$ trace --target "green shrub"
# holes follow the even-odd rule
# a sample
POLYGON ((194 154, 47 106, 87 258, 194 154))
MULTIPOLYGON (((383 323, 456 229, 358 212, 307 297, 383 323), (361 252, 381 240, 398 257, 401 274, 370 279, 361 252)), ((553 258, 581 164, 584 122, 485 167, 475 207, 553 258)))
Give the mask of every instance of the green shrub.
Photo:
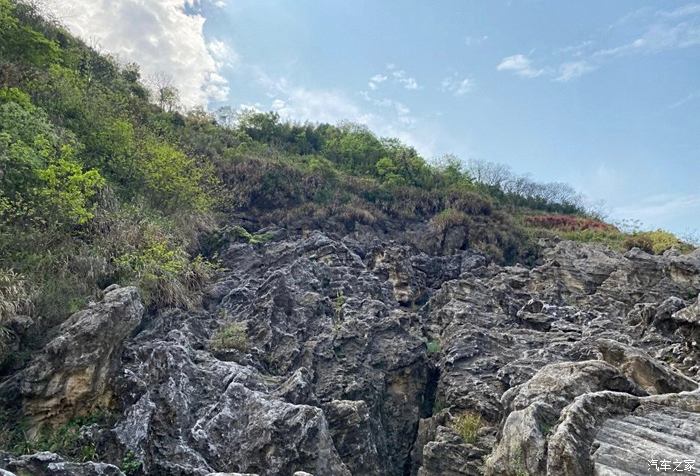
POLYGON ((343 290, 338 290, 334 302, 334 317, 336 321, 341 321, 343 318, 343 307, 346 302, 346 298, 344 294, 343 290))
POLYGON ((60 157, 51 161, 45 169, 38 171, 38 175, 43 183, 39 195, 43 205, 41 210, 45 217, 45 221, 58 225, 81 225, 86 223, 94 217, 94 209, 95 205, 91 200, 106 183, 97 170, 84 171, 79 163, 75 162, 71 148, 64 146, 60 157))
POLYGON ((17 103, 22 109, 29 110, 33 110, 33 105, 31 104, 31 100, 28 94, 20 89, 15 87, 9 88, 3 86, 0 90, 0 104, 11 102, 17 103))
POLYGON ((482 420, 480 414, 472 412, 465 412, 453 420, 452 427, 462 438, 467 443, 472 444, 476 442, 478 438, 478 432, 482 426, 482 420))
POLYGON ((563 238, 575 241, 591 243, 599 243, 608 246, 613 249, 620 250, 623 248, 623 243, 626 235, 617 230, 591 229, 586 229, 578 231, 564 232, 560 233, 563 238))
POLYGON ((9 0, 0 0, 0 56, 8 59, 40 66, 49 64, 58 60, 60 53, 58 45, 30 27, 21 23, 15 15, 16 6, 9 0))
POLYGON ((650 254, 654 254, 654 243, 650 237, 640 233, 636 233, 628 237, 624 240, 623 245, 624 249, 629 250, 633 248, 638 248, 650 254))
POLYGON ((119 467, 127 476, 131 476, 137 474, 142 465, 142 461, 139 460, 131 451, 127 451, 125 455, 119 465, 119 467))
POLYGON ((95 461, 99 459, 95 443, 83 437, 80 432, 84 426, 93 424, 104 425, 112 422, 112 416, 108 413, 101 410, 91 415, 74 418, 65 423, 55 427, 47 426, 41 427, 36 435, 29 437, 26 420, 22 419, 18 421, 7 414, 0 414, 0 430, 4 430, 4 437, 0 437, 0 449, 17 454, 30 454, 45 451, 54 452, 68 459, 80 462, 95 461))
POLYGON ((94 443, 85 441, 81 438, 80 431, 84 423, 79 420, 73 420, 55 429, 45 427, 31 443, 32 451, 48 451, 57 453, 67 458, 73 458, 80 462, 90 461, 98 459, 96 448, 94 443))
POLYGON ((267 232, 265 233, 251 233, 247 231, 244 227, 236 225, 237 226, 232 227, 230 233, 232 237, 236 238, 240 238, 248 243, 253 244, 259 244, 267 242, 272 238, 272 233, 267 232))
POLYGON ((671 233, 660 229, 653 231, 633 233, 624 241, 623 247, 628 250, 634 247, 639 248, 651 254, 660 254, 673 247, 677 247, 681 250, 687 250, 693 247, 684 243, 671 233))
POLYGON ((247 351, 249 346, 247 332, 247 326, 243 323, 235 322, 225 326, 218 330, 211 340, 210 344, 210 348, 215 351, 237 350, 243 352, 247 351))
POLYGON ((24 277, 16 273, 12 270, 6 270, 0 269, 0 326, 7 324, 11 318, 19 314, 25 313, 29 313, 31 308, 31 294, 30 287, 24 277))
POLYGON ((146 242, 141 248, 117 257, 114 261, 123 282, 135 283, 141 290, 145 301, 149 304, 156 306, 174 306, 186 308, 194 308, 199 302, 200 297, 199 292, 213 273, 212 265, 200 257, 190 259, 186 252, 181 248, 173 245, 162 239, 154 239, 146 242))
POLYGON ((180 212, 184 210, 204 211, 209 209, 212 204, 212 199, 205 187, 207 181, 212 180, 210 168, 202 164, 197 164, 194 160, 165 142, 149 141, 144 146, 144 158, 139 165, 144 178, 147 193, 156 207, 162 208, 169 212, 180 212))

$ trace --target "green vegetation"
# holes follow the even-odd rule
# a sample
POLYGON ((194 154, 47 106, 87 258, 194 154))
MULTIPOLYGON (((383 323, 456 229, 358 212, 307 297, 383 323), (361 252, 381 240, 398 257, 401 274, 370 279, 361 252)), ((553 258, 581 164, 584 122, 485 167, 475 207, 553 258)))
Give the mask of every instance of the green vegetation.
POLYGON ((0 414, 0 443, 0 449, 18 454, 30 454, 42 451, 54 452, 72 460, 81 462, 94 461, 99 458, 94 442, 89 441, 81 435, 81 429, 87 425, 98 424, 104 424, 110 420, 110 413, 98 412, 92 415, 72 419, 64 424, 57 427, 43 427, 41 431, 33 437, 29 437, 26 427, 26 422, 22 421, 18 422, 4 414, 0 414))
POLYGON ((432 340, 434 341, 429 341, 426 345, 428 355, 429 354, 435 354, 440 352, 441 350, 440 342, 432 340))
POLYGON ((441 234, 445 232, 449 228, 455 226, 468 226, 471 224, 471 220, 466 212, 452 208, 447 208, 435 215, 430 221, 431 226, 436 233, 441 234))
POLYGON ((445 409, 447 407, 443 399, 439 397, 436 397, 433 403, 432 412, 430 414, 435 415, 439 413, 445 409))
POLYGON ((199 257, 192 259, 180 248, 170 246, 167 241, 155 239, 147 241, 135 251, 123 254, 114 258, 114 263, 124 282, 133 282, 138 285, 146 302, 162 306, 177 306, 187 308, 193 308, 198 302, 198 292, 208 280, 213 272, 213 266, 199 257))
POLYGON ((691 250, 692 246, 679 240, 676 236, 663 230, 655 230, 657 231, 640 232, 636 232, 632 234, 625 239, 623 244, 626 249, 637 247, 649 253, 656 254, 662 254, 666 251, 674 247, 678 248, 681 252, 691 250))
POLYGON ((124 457, 118 466, 127 476, 131 476, 137 474, 142 465, 142 461, 139 460, 131 451, 127 451, 124 457))
POLYGON ((651 254, 661 254, 667 250, 675 247, 682 252, 686 252, 695 248, 691 245, 684 242, 671 233, 663 230, 649 231, 640 231, 636 230, 628 233, 622 231, 616 227, 598 219, 584 216, 560 215, 546 214, 548 215, 529 215, 524 218, 525 225, 538 236, 547 236, 548 232, 570 240, 603 244, 622 252, 627 251, 635 247, 639 248, 651 254))
POLYGON ((237 350, 243 352, 247 351, 249 346, 247 332, 247 326, 243 323, 235 322, 225 326, 218 330, 211 340, 210 345, 211 349, 218 351, 237 350))
POLYGON ((267 242, 272 238, 272 234, 268 232, 264 233, 251 233, 241 226, 233 226, 230 233, 233 237, 242 239, 246 242, 252 244, 261 244, 267 242))
MULTIPOLYGON (((8 323, 18 314, 31 312, 41 329, 56 325, 111 283, 138 285, 150 306, 194 307, 214 268, 199 255, 215 257, 217 248, 231 238, 260 245, 273 237, 257 231, 271 224, 301 231, 317 228, 342 232, 366 226, 384 230, 389 222, 408 228, 429 222, 428 236, 441 244, 447 233, 462 233, 465 246, 482 251, 501 263, 536 261, 536 237, 541 233, 555 233, 579 239, 623 244, 626 235, 588 216, 575 192, 563 184, 538 184, 497 165, 472 161, 466 166, 450 155, 430 164, 413 148, 391 138, 380 138, 363 126, 347 123, 338 125, 283 122, 276 113, 233 113, 229 107, 211 115, 201 109, 185 111, 178 103, 179 92, 170 86, 149 89, 142 84, 138 67, 98 53, 54 23, 43 20, 32 5, 10 0, 0 0, 0 270, 13 284, 0 288, 0 328, 6 342, 8 323), (234 216, 241 216, 255 228, 219 226, 234 216), (522 216, 559 216, 525 222, 522 216), (570 227, 569 219, 583 223, 570 227)), ((649 235, 654 253, 667 246, 671 238, 649 235)))
MULTIPOLYGON (((165 136, 162 125, 163 111, 149 102, 149 92, 140 83, 136 65, 118 65, 113 58, 102 56, 54 25, 43 20, 29 4, 0 0, 0 267, 3 276, 21 276, 22 287, 33 292, 24 299, 23 312, 31 308, 45 326, 57 323, 110 283, 138 284, 150 304, 192 307, 197 301, 197 293, 211 273, 208 265, 196 257, 198 235, 212 227, 217 195, 217 180, 212 164, 165 136)), ((18 297, 2 287, 0 327, 18 313, 18 297)))
POLYGON ((453 420, 452 427, 462 438, 467 443, 472 444, 476 442, 478 438, 478 432, 482 426, 482 420, 480 414, 472 412, 465 412, 453 420))

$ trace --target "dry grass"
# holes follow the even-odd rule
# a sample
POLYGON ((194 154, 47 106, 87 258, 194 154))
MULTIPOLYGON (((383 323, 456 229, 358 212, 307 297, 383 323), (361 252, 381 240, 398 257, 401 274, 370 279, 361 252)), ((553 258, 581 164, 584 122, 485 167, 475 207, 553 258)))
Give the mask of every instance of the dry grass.
POLYGON ((0 363, 4 362, 7 352, 8 345, 12 337, 12 333, 7 327, 12 318, 20 314, 31 312, 32 304, 32 298, 30 287, 24 278, 12 270, 4 270, 0 269, 0 363))
POLYGON ((433 217, 430 221, 430 225, 435 233, 442 234, 447 230, 455 226, 460 226, 464 225, 468 226, 472 223, 470 217, 465 213, 459 210, 452 208, 448 208, 433 217))
POLYGON ((617 230, 614 226, 599 220, 579 216, 569 215, 533 215, 525 218, 525 221, 528 225, 565 232, 574 232, 587 230, 612 232, 617 230))
POLYGON ((4 270, 0 269, 0 326, 4 326, 16 315, 30 312, 31 308, 31 295, 30 286, 23 277, 12 270, 4 270))
POLYGON ((472 412, 465 412, 452 421, 452 427, 462 438, 467 443, 472 444, 476 442, 478 438, 478 432, 482 426, 482 420, 480 414, 472 412))

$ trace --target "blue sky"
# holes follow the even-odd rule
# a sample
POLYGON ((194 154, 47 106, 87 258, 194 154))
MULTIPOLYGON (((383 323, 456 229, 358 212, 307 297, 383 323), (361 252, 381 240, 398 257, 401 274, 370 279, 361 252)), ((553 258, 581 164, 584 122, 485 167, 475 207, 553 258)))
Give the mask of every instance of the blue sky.
POLYGON ((103 48, 147 65, 144 71, 157 67, 172 74, 187 103, 207 103, 211 110, 223 105, 273 110, 290 119, 335 122, 345 119, 366 124, 380 135, 398 136, 430 159, 451 152, 465 160, 470 158, 503 163, 540 181, 566 181, 594 200, 604 200, 611 219, 639 219, 649 227, 664 227, 682 234, 700 227, 700 3, 665 1, 588 0, 584 2, 553 0, 461 1, 209 0, 123 0, 83 0, 88 5, 63 20, 83 37, 96 37, 103 48))

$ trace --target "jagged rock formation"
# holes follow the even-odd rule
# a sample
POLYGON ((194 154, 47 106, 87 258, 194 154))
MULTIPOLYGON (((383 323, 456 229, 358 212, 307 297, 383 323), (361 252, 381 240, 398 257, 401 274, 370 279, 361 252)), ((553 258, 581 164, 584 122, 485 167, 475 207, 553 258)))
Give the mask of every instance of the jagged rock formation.
POLYGON ((49 452, 42 452, 33 455, 29 455, 18 457, 0 453, 0 465, 8 469, 6 470, 0 469, 0 476, 14 476, 15 472, 19 475, 46 476, 124 476, 124 473, 116 466, 104 463, 96 463, 92 462, 82 463, 67 462, 57 455, 49 452))
MULTIPOLYGON (((138 474, 198 475, 247 473, 265 475, 398 475, 647 474, 648 459, 693 460, 700 454, 699 329, 700 252, 652 256, 635 249, 624 255, 595 246, 564 241, 545 244, 543 263, 535 268, 498 266, 469 250, 446 256, 429 256, 410 244, 394 242, 362 231, 337 239, 317 231, 301 237, 277 232, 274 241, 260 245, 235 243, 222 252, 222 264, 228 268, 207 291, 204 308, 197 312, 163 310, 142 319, 138 296, 129 288, 110 290, 102 303, 69 319, 49 346, 15 382, 37 425, 57 423, 68 414, 103 403, 114 411, 117 419, 90 432, 104 461, 118 465, 126 453, 143 462, 138 474), (247 346, 212 350, 211 340, 218 330, 235 322, 246 328, 247 346), (467 411, 481 416, 474 439, 465 440, 453 426, 455 418, 467 411), (74 392, 76 375, 86 384, 74 392), (35 369, 48 365, 45 375, 35 369)), ((121 474, 93 467, 31 474, 121 474)), ((41 455, 21 460, 0 459, 0 466, 11 472, 41 455)))
POLYGON ((54 337, 33 360, 30 366, 0 386, 0 391, 22 399, 25 413, 30 417, 30 435, 45 423, 62 423, 76 416, 88 414, 98 408, 110 406, 113 397, 114 379, 119 371, 123 341, 141 322, 144 310, 135 287, 111 287, 105 290, 103 300, 73 315, 59 326, 54 337))

